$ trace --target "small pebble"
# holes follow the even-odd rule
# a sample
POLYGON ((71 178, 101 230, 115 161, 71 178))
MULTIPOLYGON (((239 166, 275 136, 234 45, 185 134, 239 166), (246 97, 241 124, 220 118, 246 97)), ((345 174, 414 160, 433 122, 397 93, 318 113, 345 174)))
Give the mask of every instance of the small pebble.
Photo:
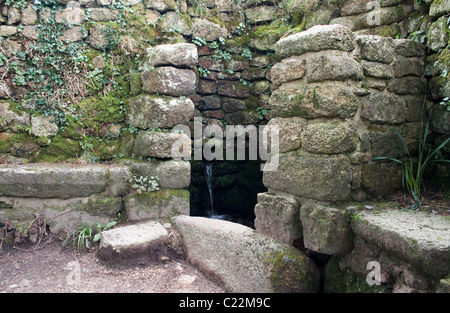
POLYGON ((373 209, 373 206, 367 205, 363 206, 366 208, 364 209, 371 210, 373 209))

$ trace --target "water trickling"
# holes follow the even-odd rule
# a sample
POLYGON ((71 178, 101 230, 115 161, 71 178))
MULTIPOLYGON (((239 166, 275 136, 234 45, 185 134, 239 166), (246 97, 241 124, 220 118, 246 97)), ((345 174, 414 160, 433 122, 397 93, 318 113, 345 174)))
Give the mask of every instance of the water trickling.
POLYGON ((213 188, 212 184, 213 174, 213 167, 212 163, 206 162, 204 167, 206 182, 209 194, 210 204, 209 215, 210 217, 215 215, 214 207, 213 188))

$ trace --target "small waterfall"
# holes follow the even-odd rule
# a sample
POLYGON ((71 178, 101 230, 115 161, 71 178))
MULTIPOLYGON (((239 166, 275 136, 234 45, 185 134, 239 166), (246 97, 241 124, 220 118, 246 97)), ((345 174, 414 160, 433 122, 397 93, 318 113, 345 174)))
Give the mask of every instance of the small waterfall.
POLYGON ((204 167, 206 182, 209 194, 210 204, 210 211, 209 216, 211 217, 215 215, 214 207, 213 194, 212 180, 213 176, 213 168, 212 163, 208 162, 206 162, 204 167))

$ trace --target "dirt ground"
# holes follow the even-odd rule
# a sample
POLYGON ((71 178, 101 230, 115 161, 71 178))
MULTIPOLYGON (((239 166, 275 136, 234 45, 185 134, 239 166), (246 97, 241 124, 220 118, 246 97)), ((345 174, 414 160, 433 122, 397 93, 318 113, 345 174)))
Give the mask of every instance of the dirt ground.
POLYGON ((91 252, 85 251, 79 251, 71 247, 63 248, 60 242, 51 238, 45 238, 35 251, 27 252, 23 250, 33 250, 33 246, 20 245, 20 249, 12 249, 7 252, 0 252, 0 293, 137 293, 218 293, 225 292, 218 286, 209 280, 185 260, 179 259, 174 259, 158 263, 123 265, 105 265, 98 261, 95 247, 91 252))

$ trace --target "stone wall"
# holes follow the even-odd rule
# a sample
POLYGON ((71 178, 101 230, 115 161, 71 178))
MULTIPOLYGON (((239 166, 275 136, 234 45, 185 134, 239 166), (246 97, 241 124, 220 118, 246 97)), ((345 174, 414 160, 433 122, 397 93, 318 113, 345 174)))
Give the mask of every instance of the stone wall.
MULTIPOLYGON (((358 203, 388 195, 401 187, 400 170, 395 164, 373 161, 374 157, 384 156, 397 157, 403 146, 393 128, 398 129, 411 149, 416 145, 422 128, 422 111, 427 109, 429 105, 426 100, 426 82, 423 76, 423 49, 420 44, 411 40, 386 38, 374 35, 358 35, 341 25, 321 25, 286 37, 277 42, 275 50, 282 60, 273 66, 269 75, 273 88, 270 100, 271 118, 267 127, 280 127, 280 143, 279 166, 277 170, 264 172, 263 181, 269 192, 258 194, 258 203, 255 208, 255 230, 292 245, 300 240, 307 251, 337 257, 341 269, 350 269, 357 273, 364 274, 369 260, 379 260, 380 251, 384 270, 391 269, 383 277, 383 283, 389 283, 394 292, 435 290, 440 278, 445 277, 447 271, 435 277, 412 260, 413 256, 408 252, 398 256, 404 250, 375 234, 369 238, 364 232, 371 227, 369 222, 360 227, 362 222, 354 216, 359 208, 347 204, 353 201, 358 203), (408 279, 398 274, 403 270, 403 262, 408 263, 408 279), (402 261, 392 261, 391 255, 397 255, 402 261), (378 248, 377 253, 366 253, 374 249, 371 244, 378 248), (422 282, 419 287, 412 282, 422 282), (397 265, 398 273, 392 270, 397 265)), ((446 259, 449 253, 444 249, 439 252, 446 259)), ((395 236, 400 236, 395 230, 395 236)))

